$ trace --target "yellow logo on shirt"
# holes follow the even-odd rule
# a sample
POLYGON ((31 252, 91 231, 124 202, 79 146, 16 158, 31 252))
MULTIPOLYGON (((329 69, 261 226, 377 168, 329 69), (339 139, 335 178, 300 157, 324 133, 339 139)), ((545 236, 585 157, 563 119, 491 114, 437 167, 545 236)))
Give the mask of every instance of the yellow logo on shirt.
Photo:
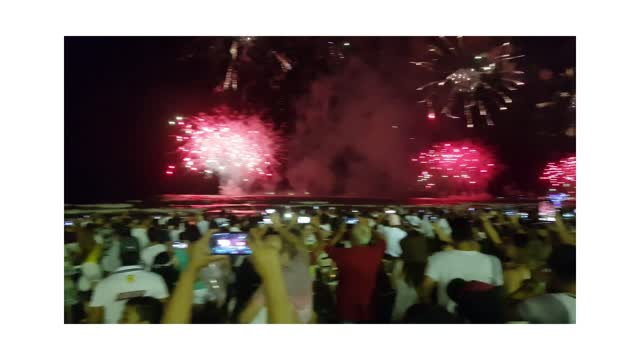
POLYGON ((132 283, 135 282, 135 278, 134 275, 127 275, 127 281, 128 283, 132 283))

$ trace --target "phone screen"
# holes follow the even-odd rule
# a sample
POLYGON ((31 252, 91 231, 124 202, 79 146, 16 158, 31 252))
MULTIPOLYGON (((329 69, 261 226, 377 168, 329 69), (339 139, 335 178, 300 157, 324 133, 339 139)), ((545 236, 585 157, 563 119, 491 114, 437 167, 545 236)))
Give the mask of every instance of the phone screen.
POLYGON ((301 216, 297 218, 297 223, 302 224, 306 224, 310 223, 311 218, 306 216, 301 216))
POLYGON ((65 221, 64 224, 66 226, 72 226, 73 224, 73 222, 71 221, 65 221))
POLYGON ((262 222, 260 223, 267 224, 273 224, 272 220, 270 218, 266 217, 264 217, 262 222))
POLYGON ((212 254, 221 255, 250 255, 252 252, 248 245, 247 238, 247 233, 217 233, 212 235, 209 243, 212 254))
POLYGON ((358 221, 358 219, 353 217, 346 217, 345 219, 345 223, 349 225, 352 225, 357 223, 358 221))

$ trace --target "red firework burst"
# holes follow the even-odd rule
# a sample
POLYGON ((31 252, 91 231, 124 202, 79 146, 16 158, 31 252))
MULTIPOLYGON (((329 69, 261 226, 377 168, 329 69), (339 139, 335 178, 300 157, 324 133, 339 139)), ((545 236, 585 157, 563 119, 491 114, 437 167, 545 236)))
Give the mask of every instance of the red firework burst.
POLYGON ((562 159, 557 162, 551 162, 546 165, 540 179, 547 181, 549 185, 548 192, 551 193, 565 193, 575 197, 576 191, 576 156, 572 155, 562 159))
POLYGON ((256 115, 248 115, 233 111, 226 107, 214 108, 211 114, 202 113, 196 116, 184 117, 177 116, 175 120, 169 121, 170 125, 176 126, 176 133, 172 135, 177 144, 178 162, 168 165, 166 175, 174 175, 178 169, 199 173, 206 177, 216 175, 220 178, 223 189, 246 189, 249 185, 258 181, 269 182, 273 180, 276 167, 279 163, 279 157, 281 140, 271 124, 256 115))
POLYGON ((496 172, 496 165, 493 155, 487 150, 477 145, 465 141, 440 143, 435 145, 410 160, 417 165, 418 171, 417 182, 421 189, 441 193, 453 194, 464 193, 479 193, 484 192, 488 183, 496 172))

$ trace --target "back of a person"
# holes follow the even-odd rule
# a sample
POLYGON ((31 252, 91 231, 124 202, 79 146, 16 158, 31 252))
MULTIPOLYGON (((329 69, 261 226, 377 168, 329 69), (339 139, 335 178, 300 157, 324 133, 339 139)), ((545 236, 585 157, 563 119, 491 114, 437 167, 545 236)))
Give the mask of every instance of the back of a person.
POLYGON ((142 266, 128 266, 117 270, 108 277, 102 280, 96 287, 92 301, 92 306, 104 306, 104 323, 114 324, 119 321, 123 310, 128 299, 147 296, 159 299, 165 299, 168 295, 167 288, 164 280, 160 275, 144 270, 142 266))
POLYGON ((576 324, 576 299, 574 295, 563 293, 552 293, 550 294, 545 294, 528 299, 518 305, 517 311, 520 318, 531 323, 548 324, 576 324))
POLYGON ((344 308, 345 304, 370 305, 375 287, 376 283, 377 273, 382 257, 381 252, 374 247, 362 246, 358 246, 348 249, 340 249, 340 251, 345 252, 346 256, 334 259, 338 268, 338 277, 337 299, 339 311, 344 308))
POLYGON ((453 279, 458 278, 468 281, 475 280, 498 286, 502 286, 502 268, 500 262, 496 257, 488 255, 475 251, 450 250, 438 252, 430 257, 428 266, 427 275, 438 282, 438 303, 450 310, 456 305, 449 298, 446 291, 448 283, 453 279))

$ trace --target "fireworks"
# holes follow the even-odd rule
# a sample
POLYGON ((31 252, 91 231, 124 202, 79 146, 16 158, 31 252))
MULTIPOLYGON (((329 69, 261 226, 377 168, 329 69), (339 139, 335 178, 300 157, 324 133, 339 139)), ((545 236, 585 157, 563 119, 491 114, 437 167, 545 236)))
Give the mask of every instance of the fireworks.
MULTIPOLYGON (((233 40, 229 49, 230 59, 227 68, 224 80, 222 84, 222 89, 227 90, 231 89, 235 91, 238 89, 238 70, 241 62, 251 62, 253 57, 249 54, 249 50, 255 46, 256 41, 256 37, 240 37, 233 40)), ((277 61, 280 66, 282 73, 286 73, 294 68, 290 60, 282 53, 272 50, 267 51, 267 55, 272 57, 277 61)))
POLYGON ((232 111, 225 107, 215 108, 211 114, 200 114, 196 116, 184 117, 178 117, 174 120, 169 121, 169 125, 176 126, 176 133, 172 136, 177 144, 178 163, 168 165, 165 174, 174 176, 179 168, 189 172, 200 173, 206 177, 219 176, 222 189, 244 189, 257 182, 270 182, 275 176, 276 167, 279 163, 280 138, 271 125, 255 115, 247 115, 232 111))
POLYGON ((427 119, 435 119, 437 110, 435 105, 440 104, 440 112, 449 118, 460 118, 456 115, 457 104, 462 101, 462 111, 466 119, 468 128, 474 127, 472 112, 476 111, 486 122, 490 126, 495 125, 489 112, 494 109, 505 110, 512 101, 504 92, 516 90, 516 86, 525 85, 520 79, 524 73, 515 69, 515 64, 511 61, 524 55, 512 55, 512 47, 510 43, 504 43, 500 46, 479 54, 469 54, 462 44, 462 37, 458 37, 458 42, 454 45, 447 37, 441 37, 437 44, 430 45, 426 54, 427 59, 420 61, 410 61, 415 65, 426 68, 437 75, 437 80, 421 85, 417 90, 426 92, 426 96, 419 102, 427 105, 427 119), (437 102, 443 93, 447 95, 441 101, 437 102))
POLYGON ((551 162, 546 165, 540 179, 547 181, 549 185, 548 192, 549 194, 558 193, 565 193, 575 197, 576 191, 576 156, 574 155, 562 159, 557 162, 551 162))
POLYGON ((488 183, 496 172, 496 164, 491 153, 482 147, 463 141, 461 142, 450 142, 433 145, 429 150, 419 153, 417 157, 410 159, 418 168, 417 182, 421 189, 441 193, 453 194, 466 192, 471 193, 479 193, 484 191, 488 183))

